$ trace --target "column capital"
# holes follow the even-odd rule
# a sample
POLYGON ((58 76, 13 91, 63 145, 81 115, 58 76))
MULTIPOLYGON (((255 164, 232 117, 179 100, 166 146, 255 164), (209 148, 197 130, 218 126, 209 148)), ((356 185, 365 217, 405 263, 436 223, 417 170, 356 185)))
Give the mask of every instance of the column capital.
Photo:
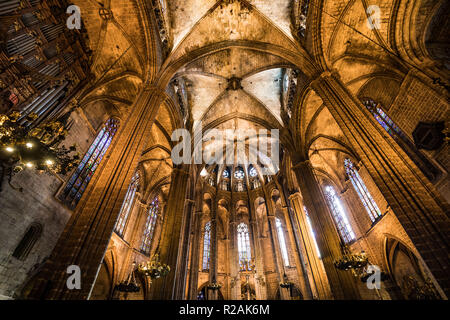
POLYGON ((293 170, 300 167, 305 166, 310 166, 312 165, 310 160, 308 158, 307 160, 299 161, 297 163, 292 165, 291 170, 293 170))
POLYGON ((321 80, 328 78, 332 78, 339 79, 341 78, 339 72, 336 70, 325 70, 316 77, 311 83, 312 86, 316 85, 321 80))
POLYGON ((302 196, 299 191, 297 191, 292 194, 288 196, 289 201, 290 200, 297 199, 301 200, 302 198, 302 196))
POLYGON ((142 208, 147 209, 149 205, 146 203, 147 202, 139 198, 137 200, 138 205, 142 208))

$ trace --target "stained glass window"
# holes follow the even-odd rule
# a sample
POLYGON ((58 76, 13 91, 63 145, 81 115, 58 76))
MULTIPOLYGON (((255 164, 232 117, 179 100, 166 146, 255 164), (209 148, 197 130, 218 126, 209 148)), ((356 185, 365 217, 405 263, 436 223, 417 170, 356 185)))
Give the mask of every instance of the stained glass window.
POLYGON ((159 202, 157 196, 152 202, 150 205, 148 210, 148 214, 145 226, 144 233, 141 246, 141 251, 146 254, 150 254, 151 244, 156 223, 158 215, 159 209, 159 202))
POLYGON ((249 174, 251 177, 256 177, 257 175, 257 171, 255 167, 251 166, 250 165, 249 174))
POLYGON ((121 236, 122 236, 129 216, 130 211, 134 202, 135 195, 137 190, 139 186, 139 175, 137 172, 133 177, 131 182, 129 186, 123 203, 121 209, 117 223, 115 228, 115 232, 121 236))
POLYGON ((433 182, 439 179, 442 175, 442 171, 438 168, 423 154, 419 151, 409 137, 405 134, 402 131, 383 110, 381 104, 371 99, 364 99, 363 103, 366 107, 373 115, 378 122, 389 134, 402 148, 414 162, 429 180, 433 182))
POLYGON ((276 218, 276 227, 278 235, 278 238, 281 250, 283 261, 285 266, 289 266, 289 260, 288 255, 285 238, 284 233, 282 226, 281 220, 278 218, 276 218))
POLYGON ((244 170, 240 167, 239 167, 235 170, 234 177, 237 179, 243 179, 244 177, 244 170))
POLYGON ((115 119, 109 119, 99 133, 75 171, 60 196, 60 199, 66 203, 72 209, 76 207, 91 179, 109 147, 114 136, 118 129, 119 121, 115 119))
POLYGON ((335 191, 330 185, 325 188, 325 195, 332 213, 338 229, 343 239, 347 243, 355 239, 355 235, 350 224, 345 212, 335 191))
POLYGON ((229 178, 230 176, 230 171, 229 173, 228 169, 224 169, 223 173, 222 174, 223 177, 225 178, 229 178))
POLYGON ((321 258, 321 254, 318 246, 315 233, 313 228, 312 227, 311 221, 307 210, 305 206, 304 208, 304 211, 306 215, 306 219, 308 226, 309 229, 312 236, 315 248, 319 259, 321 258))
POLYGON ((243 271, 250 271, 251 269, 250 265, 251 257, 251 252, 249 236, 249 232, 247 224, 243 223, 240 223, 237 228, 238 238, 238 247, 239 259, 240 269, 243 271))
POLYGON ((382 215, 378 207, 361 178, 353 163, 350 159, 345 159, 344 163, 347 174, 351 181, 369 216, 372 222, 373 222, 382 215))
POLYGON ((209 270, 210 256, 210 250, 211 230, 211 222, 207 222, 205 226, 204 231, 203 251, 203 261, 202 266, 203 270, 209 270))

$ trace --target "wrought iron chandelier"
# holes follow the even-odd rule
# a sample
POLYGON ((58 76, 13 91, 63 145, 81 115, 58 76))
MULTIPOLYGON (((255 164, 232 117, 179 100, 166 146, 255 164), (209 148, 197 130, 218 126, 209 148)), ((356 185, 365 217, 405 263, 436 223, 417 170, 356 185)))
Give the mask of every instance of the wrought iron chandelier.
POLYGON ((132 269, 127 279, 119 283, 116 287, 117 290, 121 292, 130 293, 135 293, 140 291, 140 286, 137 284, 134 273, 135 271, 135 263, 134 261, 132 269))
POLYGON ((349 250, 349 249, 345 247, 344 250, 344 255, 340 258, 334 261, 334 264, 337 269, 345 271, 359 269, 365 267, 368 263, 368 259, 364 251, 363 251, 359 254, 352 254, 349 250))
POLYGON ((216 291, 221 289, 222 285, 217 282, 215 278, 214 278, 212 282, 206 287, 211 290, 216 291))
POLYGON ((281 288, 290 289, 294 284, 291 282, 289 280, 285 272, 283 276, 283 281, 280 282, 280 286, 281 288))
MULTIPOLYGON (((55 121, 48 122, 33 128, 29 128, 19 123, 22 116, 19 112, 13 112, 8 115, 0 114, 0 165, 1 169, 0 180, 0 192, 2 182, 4 177, 8 175, 8 182, 12 188, 22 191, 22 188, 16 188, 10 184, 13 175, 25 169, 32 169, 42 172, 52 172, 62 174, 67 174, 77 165, 80 158, 79 154, 70 155, 76 151, 75 145, 68 148, 58 145, 64 140, 68 133, 67 122, 70 113, 55 121)), ((30 123, 39 117, 35 114, 30 114, 23 118, 30 123)))
MULTIPOLYGON (((340 270, 345 271, 351 270, 353 275, 358 278, 364 283, 368 281, 369 277, 370 277, 374 274, 375 270, 369 271, 370 262, 365 252, 361 250, 361 253, 357 254, 352 254, 348 248, 349 247, 344 247, 344 254, 341 258, 334 261, 335 267, 340 270)), ((390 277, 384 272, 380 272, 380 280, 383 281, 387 280, 390 277)))
POLYGON ((155 254, 151 260, 147 262, 143 263, 141 263, 138 267, 138 271, 145 276, 149 277, 152 279, 157 279, 161 277, 165 277, 170 271, 170 266, 166 264, 162 264, 159 260, 159 255, 155 254))

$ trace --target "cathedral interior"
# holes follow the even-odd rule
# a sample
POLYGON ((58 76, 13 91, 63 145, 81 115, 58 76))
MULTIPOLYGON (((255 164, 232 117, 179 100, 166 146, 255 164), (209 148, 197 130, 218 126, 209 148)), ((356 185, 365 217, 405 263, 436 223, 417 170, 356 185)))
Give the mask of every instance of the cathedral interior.
POLYGON ((65 0, 0 0, 0 300, 447 300, 450 294, 449 246, 450 156, 448 144, 450 63, 450 1, 443 0, 65 0), (194 161, 194 151, 218 155, 225 149, 220 140, 204 138, 204 133, 238 131, 256 132, 252 137, 227 140, 233 159, 220 158, 218 162, 194 161), (257 152, 256 162, 242 156, 254 145, 278 146, 278 159, 257 152), (173 133, 182 128, 192 136, 183 143, 183 162, 174 161, 173 153, 179 144, 173 133))

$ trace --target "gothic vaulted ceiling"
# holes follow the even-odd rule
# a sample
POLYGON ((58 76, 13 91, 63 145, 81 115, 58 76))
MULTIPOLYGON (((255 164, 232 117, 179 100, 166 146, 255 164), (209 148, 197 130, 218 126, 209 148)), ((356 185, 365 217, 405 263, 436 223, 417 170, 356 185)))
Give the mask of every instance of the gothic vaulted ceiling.
MULTIPOLYGON (((123 115, 127 114, 139 90, 148 77, 151 67, 151 55, 156 53, 159 75, 170 69, 171 84, 175 81, 178 87, 182 86, 187 117, 195 128, 201 120, 203 128, 234 129, 268 129, 295 126, 300 128, 300 136, 292 137, 294 145, 300 145, 319 171, 336 173, 343 158, 353 153, 344 136, 326 107, 314 91, 305 89, 294 102, 291 123, 287 123, 282 111, 286 109, 286 75, 298 71, 298 81, 308 83, 307 75, 314 74, 311 62, 336 71, 354 94, 359 97, 369 82, 375 83, 391 92, 381 97, 387 109, 396 93, 405 74, 405 65, 386 51, 382 46, 393 50, 397 45, 406 48, 404 53, 411 61, 423 58, 425 50, 417 46, 417 39, 425 35, 418 32, 404 32, 409 38, 398 38, 407 23, 400 21, 393 13, 397 9, 405 13, 414 10, 403 4, 396 9, 394 0, 377 0, 370 3, 365 0, 350 0, 346 1, 324 0, 321 4, 321 13, 306 26, 306 39, 319 36, 320 47, 312 48, 311 40, 304 42, 299 40, 295 19, 298 14, 300 1, 296 0, 173 0, 167 1, 73 0, 82 10, 83 21, 88 31, 93 57, 91 67, 94 78, 81 104, 101 103, 123 115), (371 30, 367 25, 367 7, 373 3, 380 7, 380 28, 371 30), (149 39, 152 32, 159 33, 165 47, 151 48, 149 39), (159 30, 152 31, 148 16, 157 9, 159 30)), ((166 159, 171 148, 170 136, 179 123, 183 122, 179 114, 173 110, 174 106, 164 105, 160 110, 149 146, 157 145, 158 149, 147 154, 149 159, 166 159)), ((420 7, 414 8, 417 12, 435 6, 431 0, 423 0, 420 7)), ((427 20, 418 14, 416 20, 418 26, 425 25, 427 20)), ((309 11, 314 9, 319 1, 309 1, 309 11)))

